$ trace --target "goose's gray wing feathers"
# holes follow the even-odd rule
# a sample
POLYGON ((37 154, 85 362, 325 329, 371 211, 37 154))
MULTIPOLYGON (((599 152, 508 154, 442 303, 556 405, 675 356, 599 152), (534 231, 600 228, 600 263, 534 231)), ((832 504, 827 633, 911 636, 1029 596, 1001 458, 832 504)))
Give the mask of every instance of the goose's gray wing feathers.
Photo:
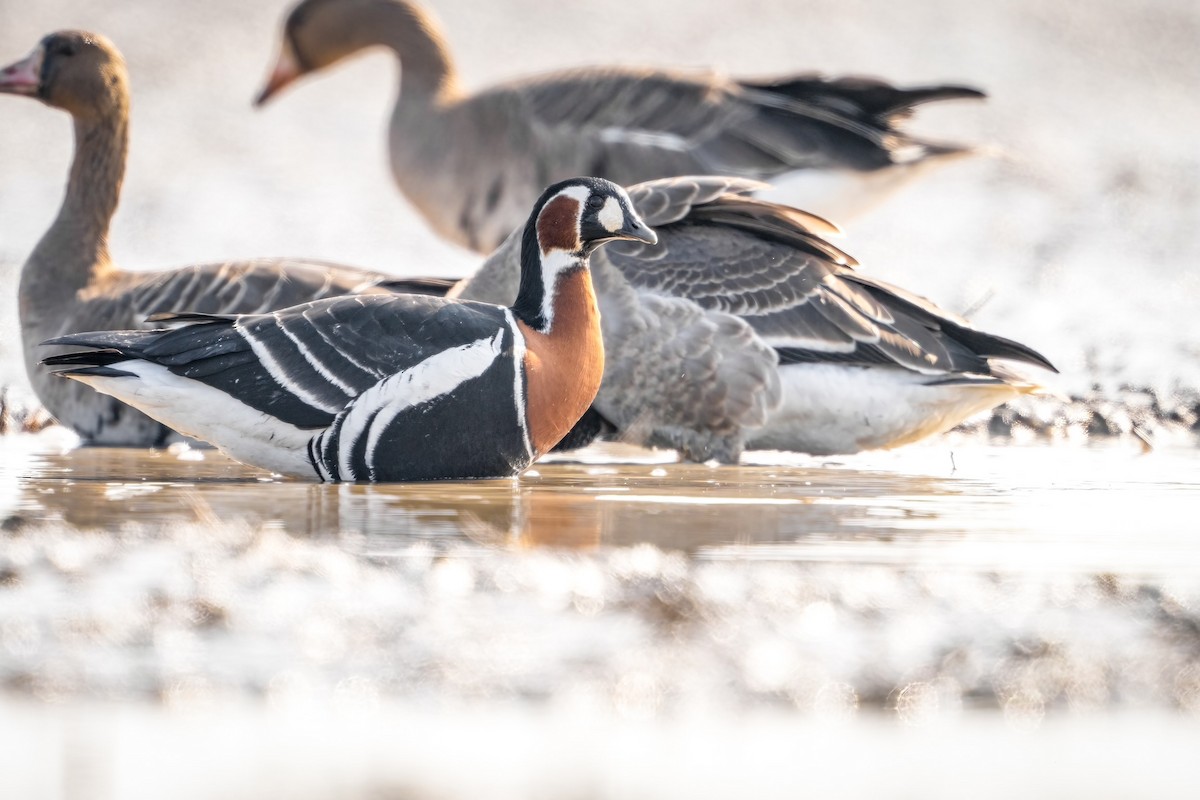
MULTIPOLYGON (((119 272, 101 278, 79 294, 71 310, 52 325, 45 324, 40 339, 80 331, 119 330, 145 327, 145 318, 156 312, 184 309, 213 313, 250 313, 277 309, 324 297, 356 292, 385 293, 392 290, 384 285, 389 276, 325 263, 280 259, 261 259, 199 265, 164 272, 119 272)), ((44 379, 40 371, 36 377, 39 395, 61 420, 89 441, 136 446, 161 446, 173 435, 171 431, 124 404, 75 381, 44 379)), ((40 349, 38 357, 55 353, 55 349, 40 349)))
POLYGON ((1009 358, 1052 369, 1047 360, 1027 347, 973 329, 963 320, 940 309, 930 301, 853 271, 854 260, 821 237, 805 218, 795 215, 792 209, 738 195, 723 195, 708 203, 693 206, 685 223, 657 228, 660 243, 654 248, 621 244, 610 247, 605 256, 633 287, 652 294, 688 299, 705 309, 734 315, 744 320, 779 353, 782 363, 815 362, 897 366, 926 374, 987 371, 989 357, 1009 358))
POLYGON ((163 311, 184 309, 201 313, 220 314, 263 313, 316 300, 350 294, 388 290, 377 287, 389 280, 389 276, 328 263, 282 259, 260 259, 247 261, 199 265, 157 274, 141 280, 130 289, 126 301, 138 319, 163 311))
POLYGON ((623 437, 636 443, 680 449, 690 460, 735 462, 743 448, 746 433, 765 424, 769 415, 782 401, 777 355, 744 320, 724 312, 708 310, 685 298, 641 292, 622 277, 601 251, 592 257, 593 279, 596 285, 605 341, 605 376, 593 407, 620 430, 623 437))
POLYGON ((262 313, 321 299, 352 294, 388 294, 394 290, 391 276, 324 262, 286 259, 255 259, 250 260, 203 264, 159 272, 125 272, 83 294, 74 314, 65 322, 60 332, 141 327, 152 314, 184 309, 206 314, 239 314, 262 313))
MULTIPOLYGON (((686 176, 648 181, 627 187, 627 192, 636 211, 650 227, 657 229, 687 220, 695 207, 711 203, 725 195, 745 196, 769 188, 769 184, 746 178, 714 176, 686 176)), ((514 303, 518 289, 520 270, 521 229, 512 232, 485 260, 474 274, 452 286, 448 280, 436 278, 396 279, 386 285, 418 293, 444 294, 503 305, 514 303)), ((813 229, 826 233, 838 233, 837 227, 822 218, 791 209, 813 229)), ((632 259, 659 260, 669 257, 669 251, 655 248, 639 248, 627 251, 632 259)), ((596 253, 598 258, 621 243, 616 243, 596 253)))
POLYGON ((536 78, 495 91, 515 97, 536 134, 547 140, 570 135, 590 161, 589 174, 601 174, 625 185, 664 174, 731 174, 764 178, 803 168, 842 168, 870 170, 944 153, 959 152, 964 148, 926 143, 904 133, 895 125, 914 105, 935 100, 984 96, 976 90, 957 86, 902 88, 867 78, 830 79, 812 74, 759 82, 741 82, 711 74, 645 69, 582 69, 536 78))
MULTIPOLYGON (((760 186, 755 181, 706 177, 663 179, 633 186, 628 191, 639 213, 656 229, 660 242, 654 247, 615 242, 593 256, 592 269, 602 315, 607 367, 595 408, 633 440, 677 446, 694 459, 721 458, 740 447, 740 436, 757 426, 781 400, 778 363, 822 363, 899 368, 940 380, 958 374, 992 375, 995 369, 989 358, 1008 358, 1054 369, 1044 357, 1023 345, 979 331, 925 299, 853 271, 857 261, 823 238, 837 229, 819 217, 747 196, 760 186)), ((519 239, 510 237, 456 293, 460 296, 497 303, 511 302, 517 287, 519 239)))

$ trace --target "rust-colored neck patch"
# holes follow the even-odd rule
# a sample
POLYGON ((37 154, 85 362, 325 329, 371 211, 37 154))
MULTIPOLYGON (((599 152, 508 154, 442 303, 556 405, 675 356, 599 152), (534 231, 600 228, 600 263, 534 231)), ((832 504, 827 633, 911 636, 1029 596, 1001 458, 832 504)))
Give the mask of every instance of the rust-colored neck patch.
MULTIPOLYGON (((574 252, 580 249, 578 225, 580 202, 574 198, 566 195, 559 195, 547 203, 539 214, 536 227, 540 249, 544 255, 556 249, 570 252, 574 252)), ((546 287, 548 293, 553 287, 546 287)))
POLYGON ((603 376, 604 356, 599 313, 589 270, 578 269, 561 276, 553 287, 546 287, 553 297, 555 322, 549 333, 542 333, 517 320, 526 344, 525 364, 526 372, 527 416, 531 443, 537 456, 546 453, 566 435, 594 400, 603 376))

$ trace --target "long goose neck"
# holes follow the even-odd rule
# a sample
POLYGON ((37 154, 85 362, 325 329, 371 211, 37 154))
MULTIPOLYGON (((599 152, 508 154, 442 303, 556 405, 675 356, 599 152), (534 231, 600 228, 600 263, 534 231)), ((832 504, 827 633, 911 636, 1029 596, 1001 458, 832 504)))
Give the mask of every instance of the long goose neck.
POLYGON ((401 62, 400 97, 407 101, 440 102, 459 97, 460 91, 458 72, 445 37, 433 15, 419 6, 406 0, 382 0, 369 6, 363 20, 364 29, 372 44, 382 45, 394 51, 401 62))
POLYGON ((36 246, 22 273, 21 284, 22 312, 30 300, 46 306, 56 300, 68 299, 95 278, 113 269, 107 246, 107 237, 111 219, 116 209, 123 180, 128 144, 128 106, 126 102, 106 113, 91 117, 75 117, 75 153, 63 203, 55 220, 36 246))
POLYGON ((520 283, 517 296, 512 308, 515 316, 533 329, 544 334, 550 334, 557 321, 556 311, 561 292, 562 278, 574 272, 582 272, 589 292, 591 287, 588 258, 559 250, 555 250, 544 256, 538 238, 535 224, 527 224, 522 238, 520 283))
POLYGON ((531 281, 523 281, 522 290, 513 309, 523 336, 526 353, 523 359, 525 379, 529 439, 535 456, 549 451, 581 417, 595 398, 602 382, 605 362, 599 310, 586 258, 575 258, 569 263, 566 256, 556 265, 553 255, 543 261, 543 275, 531 281), (540 312, 528 312, 540 295, 540 312), (544 287, 534 295, 527 288, 536 283, 544 287))

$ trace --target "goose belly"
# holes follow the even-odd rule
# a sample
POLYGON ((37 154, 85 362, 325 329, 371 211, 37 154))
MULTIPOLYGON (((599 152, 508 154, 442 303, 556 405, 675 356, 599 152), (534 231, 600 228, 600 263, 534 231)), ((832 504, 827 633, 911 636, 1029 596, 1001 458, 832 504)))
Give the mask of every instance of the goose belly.
POLYGON ((132 360, 113 365, 117 369, 134 374, 130 377, 82 376, 75 379, 138 409, 151 418, 183 434, 207 442, 237 461, 289 476, 313 478, 317 475, 307 457, 307 445, 314 431, 303 430, 250 407, 226 393, 200 382, 177 375, 163 366, 143 361, 132 360))
POLYGON ((746 446, 751 449, 774 449, 809 453, 816 455, 847 454, 865 450, 898 447, 948 430, 968 417, 1011 399, 1019 392, 1010 385, 991 379, 945 385, 932 384, 938 377, 925 376, 905 370, 880 367, 796 364, 780 367, 784 404, 770 415, 767 424, 753 433, 746 446))

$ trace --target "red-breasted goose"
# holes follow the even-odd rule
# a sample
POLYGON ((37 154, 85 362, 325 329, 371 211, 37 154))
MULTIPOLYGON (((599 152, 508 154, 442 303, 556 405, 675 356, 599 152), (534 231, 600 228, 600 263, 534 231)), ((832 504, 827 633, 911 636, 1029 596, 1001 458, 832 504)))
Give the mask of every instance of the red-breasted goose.
MULTIPOLYGON (((711 173, 774 180, 808 170, 837 171, 861 176, 872 197, 882 183, 889 188, 928 165, 967 152, 969 148, 926 141, 903 132, 896 124, 919 104, 946 99, 983 97, 978 90, 953 84, 899 88, 871 78, 798 75, 768 81, 736 80, 715 74, 647 68, 603 67, 565 70, 472 93, 463 90, 447 44, 432 15, 415 0, 303 0, 288 14, 277 64, 256 102, 260 104, 302 75, 320 70, 374 45, 392 50, 400 62, 400 90, 388 130, 391 165, 398 187, 441 236, 487 254, 522 223, 530 202, 547 183, 578 174, 600 175, 624 186, 656 178, 711 173)), ((845 220, 846 207, 825 207, 805 200, 805 207, 845 220)))
POLYGON ((234 459, 287 475, 336 481, 398 481, 514 476, 559 442, 588 408, 600 385, 604 359, 599 316, 589 272, 589 256, 600 244, 621 239, 653 244, 655 236, 634 211, 624 190, 605 180, 580 177, 548 188, 535 205, 521 236, 519 290, 511 307, 417 295, 361 296, 316 301, 266 315, 166 315, 172 330, 98 332, 60 336, 47 344, 99 348, 45 359, 57 372, 131 404, 170 427, 213 444, 234 459))
MULTIPOLYGON (((592 259, 592 272, 602 316, 607 367, 594 407, 567 442, 578 446, 605 429, 635 443, 676 448, 692 460, 736 461, 744 448, 788 450, 816 454, 847 453, 902 445, 947 430, 971 415, 1038 388, 993 359, 1023 362, 1054 371, 1046 358, 1024 345, 982 332, 925 299, 857 272, 852 258, 821 237, 838 229, 819 217, 747 196, 761 185, 741 179, 681 178, 646 182, 628 189, 635 209, 659 235, 657 246, 623 243, 605 249, 592 259)), ((519 240, 509 238, 474 275, 451 290, 455 296, 503 304, 517 294, 519 240)), ((432 281, 412 289, 443 293, 451 284, 432 281)))
POLYGON ((374 284, 388 279, 384 275, 319 263, 274 258, 192 266, 164 272, 126 272, 116 268, 109 254, 106 235, 117 206, 127 156, 130 98, 126 66, 117 48, 102 35, 81 31, 63 31, 47 35, 26 58, 0 70, 0 93, 29 97, 72 114, 76 147, 65 197, 57 217, 26 260, 20 276, 19 307, 26 368, 34 390, 49 412, 91 444, 158 447, 172 437, 171 431, 133 409, 70 381, 57 380, 37 366, 40 341, 73 331, 140 327, 150 313, 182 308, 211 313, 243 313, 267 311, 319 298, 359 292, 385 291, 374 284))

